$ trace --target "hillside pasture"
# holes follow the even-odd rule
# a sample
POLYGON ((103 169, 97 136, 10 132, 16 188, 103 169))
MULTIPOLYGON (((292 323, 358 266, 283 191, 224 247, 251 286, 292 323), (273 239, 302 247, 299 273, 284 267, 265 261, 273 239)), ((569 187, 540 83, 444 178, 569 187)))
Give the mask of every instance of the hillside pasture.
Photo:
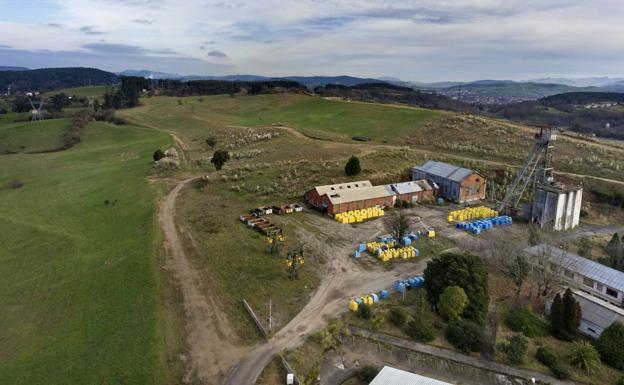
POLYGON ((137 127, 92 123, 83 131, 81 143, 67 151, 44 154, 19 154, 0 157, 0 279, 2 285, 0 292, 0 376, 2 384, 144 384, 169 383, 176 374, 164 370, 163 344, 157 293, 159 269, 155 265, 158 244, 155 201, 157 193, 148 183, 146 177, 151 166, 151 154, 155 148, 168 146, 171 140, 167 135, 137 127), (18 179, 22 187, 13 184, 18 179))
POLYGON ((0 125, 0 154, 15 153, 33 153, 51 151, 56 150, 63 146, 63 136, 69 129, 72 123, 72 119, 54 119, 35 122, 29 122, 9 123, 5 125, 0 125))

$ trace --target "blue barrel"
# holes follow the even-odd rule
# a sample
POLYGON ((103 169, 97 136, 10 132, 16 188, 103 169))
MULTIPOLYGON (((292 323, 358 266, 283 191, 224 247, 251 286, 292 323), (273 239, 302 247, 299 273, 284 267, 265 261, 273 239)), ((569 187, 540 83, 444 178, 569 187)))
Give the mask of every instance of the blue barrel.
POLYGON ((361 298, 357 297, 358 298, 354 298, 355 302, 359 305, 362 305, 363 302, 361 298))
POLYGON ((379 292, 379 298, 382 299, 387 299, 390 295, 389 291, 384 289, 379 292))
POLYGON ((406 290, 406 284, 401 281, 397 281, 394 286, 394 288, 397 292, 402 293, 404 293, 406 290))
POLYGON ((361 254, 360 252, 356 250, 353 255, 354 258, 360 258, 361 254))
POLYGON ((408 280, 408 284, 410 289, 416 287, 417 281, 415 278, 409 278, 408 280))
POLYGON ((375 303, 379 302, 379 296, 375 293, 371 293, 370 296, 372 297, 373 301, 373 303, 375 303))
POLYGON ((366 244, 362 243, 363 244, 359 244, 358 251, 361 252, 365 251, 366 249, 366 244))
POLYGON ((420 250, 416 248, 415 249, 415 253, 416 257, 419 257, 420 255, 420 250))

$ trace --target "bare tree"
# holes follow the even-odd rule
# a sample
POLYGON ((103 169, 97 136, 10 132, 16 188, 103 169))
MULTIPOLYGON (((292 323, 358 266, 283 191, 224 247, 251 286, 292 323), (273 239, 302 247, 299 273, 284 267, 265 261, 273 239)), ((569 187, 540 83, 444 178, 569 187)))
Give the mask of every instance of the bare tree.
POLYGON ((512 257, 505 261, 501 266, 501 272, 513 282, 516 286, 515 297, 516 302, 519 302, 520 296, 524 282, 528 277, 531 271, 531 267, 528 261, 526 256, 522 254, 518 254, 514 257, 512 257))
POLYGON ((399 241, 408 233, 410 226, 410 222, 409 218, 403 211, 395 212, 385 217, 384 218, 384 223, 386 230, 397 240, 395 241, 399 241))
POLYGON ((566 272, 572 267, 573 263, 566 255, 566 250, 543 244, 531 250, 533 250, 528 257, 532 267, 530 277, 532 284, 536 287, 538 296, 545 297, 552 293, 553 289, 562 284, 565 280, 566 272))

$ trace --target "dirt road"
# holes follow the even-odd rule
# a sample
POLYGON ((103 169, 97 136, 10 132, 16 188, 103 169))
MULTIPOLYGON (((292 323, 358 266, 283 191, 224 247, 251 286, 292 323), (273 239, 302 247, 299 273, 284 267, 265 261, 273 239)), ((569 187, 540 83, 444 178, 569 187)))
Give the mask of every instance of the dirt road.
POLYGON ((237 338, 228 321, 214 297, 205 295, 202 291, 202 284, 199 272, 193 267, 184 250, 175 222, 175 211, 176 199, 180 191, 195 178, 188 178, 178 183, 166 196, 160 205, 158 218, 164 235, 164 245, 167 255, 166 269, 172 272, 179 286, 183 296, 183 307, 185 311, 187 343, 189 349, 188 368, 184 378, 185 382, 192 382, 196 380, 203 384, 218 384, 228 369, 248 350, 233 343, 237 338))
POLYGON ((268 341, 256 347, 235 366, 231 370, 223 383, 225 385, 243 385, 254 384, 263 370, 277 352, 292 349, 303 343, 307 336, 326 325, 328 321, 346 310, 347 299, 389 287, 394 280, 423 273, 427 260, 420 260, 417 264, 407 263, 395 265, 395 269, 389 271, 380 266, 368 271, 348 257, 354 244, 345 242, 348 239, 369 239, 380 233, 380 221, 367 223, 356 229, 325 220, 316 216, 310 216, 309 220, 315 225, 324 227, 323 232, 327 234, 340 234, 340 238, 332 239, 314 237, 306 240, 306 245, 328 257, 327 265, 320 285, 306 306, 287 324, 268 341))

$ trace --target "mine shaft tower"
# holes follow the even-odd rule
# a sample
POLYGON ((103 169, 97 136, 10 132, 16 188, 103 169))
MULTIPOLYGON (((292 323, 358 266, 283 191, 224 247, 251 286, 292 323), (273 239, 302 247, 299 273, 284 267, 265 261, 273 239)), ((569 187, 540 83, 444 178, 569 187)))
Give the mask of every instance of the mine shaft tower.
POLYGON ((534 143, 529 155, 524 162, 517 176, 507 191, 503 199, 498 206, 498 211, 503 212, 513 210, 517 210, 519 204, 527 188, 531 183, 534 190, 539 184, 552 184, 554 181, 552 164, 551 163, 553 144, 557 137, 555 128, 540 128, 540 132, 535 134, 534 139, 534 143))

